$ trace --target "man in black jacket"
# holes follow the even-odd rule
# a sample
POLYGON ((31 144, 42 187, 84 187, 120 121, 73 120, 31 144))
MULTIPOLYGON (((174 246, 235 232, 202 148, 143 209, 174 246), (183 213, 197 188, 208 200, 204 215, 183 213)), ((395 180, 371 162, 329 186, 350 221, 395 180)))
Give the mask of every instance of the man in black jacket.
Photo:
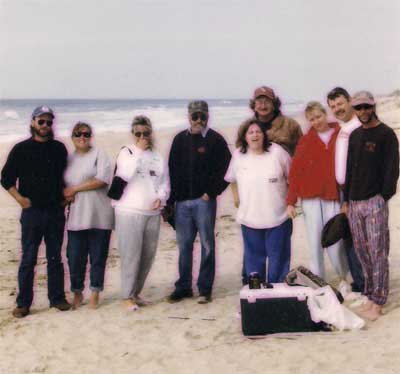
POLYGON ((199 291, 199 303, 207 303, 211 301, 212 289, 215 273, 215 238, 214 231, 216 215, 216 197, 224 191, 228 184, 224 179, 229 163, 231 155, 226 142, 221 135, 207 126, 209 117, 208 110, 208 104, 204 101, 191 101, 188 107, 190 127, 176 135, 172 144, 169 157, 169 169, 171 181, 171 195, 169 201, 169 205, 175 204, 175 223, 179 253, 179 278, 175 284, 175 291, 167 298, 171 302, 177 302, 185 298, 193 296, 192 285, 193 244, 198 231, 201 243, 201 262, 199 276, 197 284, 199 291))
POLYGON ((64 287, 64 271, 61 259, 61 251, 65 221, 63 204, 63 175, 67 162, 67 150, 62 143, 53 139, 52 127, 54 119, 54 112, 48 107, 42 106, 33 110, 30 128, 32 137, 15 145, 12 149, 1 172, 1 184, 18 203, 22 207, 21 220, 21 228, 22 256, 19 267, 18 276, 19 291, 16 302, 17 306, 12 313, 17 318, 22 318, 29 314, 33 298, 34 269, 37 261, 38 249, 43 237, 46 245, 48 285, 48 296, 51 306, 63 311, 70 309, 70 304, 65 300, 64 287))
POLYGON ((362 125, 353 131, 350 136, 347 160, 343 210, 348 214, 355 250, 362 266, 365 281, 364 294, 369 298, 362 311, 362 316, 374 321, 382 315, 382 306, 386 303, 389 289, 388 285, 389 277, 388 270, 389 238, 388 215, 388 200, 395 194, 399 175, 399 144, 395 132, 388 126, 380 121, 376 114, 375 107, 375 101, 371 93, 364 90, 355 94, 352 99, 352 105, 358 118, 362 125))

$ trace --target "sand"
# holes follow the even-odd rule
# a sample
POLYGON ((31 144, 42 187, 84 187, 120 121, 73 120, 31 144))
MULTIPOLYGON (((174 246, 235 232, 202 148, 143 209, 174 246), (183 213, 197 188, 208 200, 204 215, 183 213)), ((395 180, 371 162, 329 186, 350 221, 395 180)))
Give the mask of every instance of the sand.
MULTIPOLYGON (((217 249, 217 269, 213 303, 199 306, 193 298, 173 305, 166 302, 165 297, 172 291, 177 275, 177 251, 174 231, 166 224, 162 224, 159 246, 155 262, 144 289, 143 296, 152 301, 152 305, 142 308, 137 312, 128 312, 122 308, 120 298, 120 267, 116 241, 112 238, 106 274, 105 290, 102 294, 100 307, 95 311, 87 307, 88 290, 85 294, 85 304, 76 311, 61 312, 48 308, 45 258, 42 246, 36 270, 34 303, 29 316, 20 320, 12 317, 11 311, 15 304, 17 271, 20 251, 19 207, 3 189, 0 194, 0 373, 229 373, 368 373, 381 374, 400 373, 400 254, 398 250, 400 242, 400 196, 395 196, 390 202, 391 251, 390 256, 390 294, 384 315, 377 322, 368 322, 363 330, 355 331, 271 336, 253 341, 242 336, 238 313, 242 251, 242 242, 239 228, 234 219, 235 211, 229 189, 219 198, 216 229, 217 249)), ((292 266, 308 265, 308 253, 303 218, 295 218, 292 242, 292 266)), ((388 97, 380 100, 379 111, 382 120, 395 128, 400 127, 400 107, 398 98, 388 97)), ((129 134, 110 133, 98 135, 95 143, 105 149, 113 159, 121 146, 129 141, 129 134)), ((158 148, 166 155, 174 131, 158 132, 158 148)), ((234 142, 236 128, 220 130, 226 137, 231 146, 234 142)), ((2 165, 12 144, 1 144, 0 163, 2 165)), ((196 240, 194 269, 196 281, 199 264, 198 257, 199 244, 196 240)), ((327 278, 335 284, 334 272, 327 261, 327 278)), ((67 291, 69 288, 68 269, 65 265, 67 291)), ((66 292, 67 298, 71 301, 72 293, 66 292)), ((63 140, 70 146, 70 139, 63 140)), ((65 241, 63 255, 65 260, 65 241)))

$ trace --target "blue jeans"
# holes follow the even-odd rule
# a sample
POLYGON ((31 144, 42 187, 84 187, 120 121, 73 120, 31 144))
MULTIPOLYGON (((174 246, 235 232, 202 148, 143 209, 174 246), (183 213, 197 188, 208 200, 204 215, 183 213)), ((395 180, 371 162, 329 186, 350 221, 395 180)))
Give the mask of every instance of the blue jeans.
MULTIPOLYGON (((344 246, 348 262, 349 268, 353 281, 351 285, 353 292, 359 292, 364 293, 364 286, 365 282, 361 264, 356 254, 352 240, 344 241, 344 246)), ((340 194, 340 203, 343 204, 343 191, 340 194)))
POLYGON ((353 244, 344 242, 344 244, 346 251, 349 267, 350 272, 353 279, 351 286, 353 292, 359 292, 364 293, 364 277, 361 264, 356 254, 353 244))
POLYGON ((84 284, 87 261, 89 254, 90 262, 90 289, 93 291, 102 291, 104 286, 104 277, 106 262, 108 254, 111 230, 97 229, 84 230, 74 231, 68 230, 68 235, 67 254, 70 273, 71 287, 71 292, 81 292, 84 288, 84 284))
POLYGON ((61 302, 65 300, 64 285, 64 271, 61 257, 61 253, 65 222, 64 209, 60 207, 44 208, 38 208, 33 207, 22 210, 20 221, 22 231, 21 235, 22 255, 18 273, 18 280, 19 292, 16 300, 18 307, 30 307, 33 300, 33 291, 34 271, 37 261, 38 249, 43 237, 46 245, 47 271, 48 296, 51 306, 61 302))
POLYGON ((215 274, 215 238, 214 233, 216 214, 216 199, 211 199, 208 201, 199 198, 197 199, 181 201, 176 203, 175 216, 176 233, 179 250, 179 278, 175 284, 177 292, 191 291, 192 287, 192 273, 193 251, 193 244, 198 231, 201 243, 201 259, 200 270, 197 284, 200 295, 211 295, 215 274))
POLYGON ((292 224, 292 220, 290 218, 278 226, 272 228, 262 229, 253 229, 241 224, 244 247, 244 262, 246 269, 246 274, 248 275, 253 272, 258 272, 260 279, 263 283, 267 278, 269 283, 278 283, 283 282, 290 269, 291 246, 292 224), (268 278, 266 275, 266 261, 268 257, 268 278))

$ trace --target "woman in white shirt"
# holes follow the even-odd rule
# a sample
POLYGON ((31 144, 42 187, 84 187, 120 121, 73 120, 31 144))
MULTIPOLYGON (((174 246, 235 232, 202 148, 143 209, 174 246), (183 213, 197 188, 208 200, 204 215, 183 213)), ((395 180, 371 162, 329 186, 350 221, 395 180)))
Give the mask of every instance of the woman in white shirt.
POLYGON ((269 142, 261 126, 256 119, 251 119, 244 122, 239 129, 236 144, 237 148, 234 153, 225 179, 232 184, 232 188, 235 204, 238 208, 236 220, 241 225, 244 247, 244 259, 247 276, 254 272, 258 273, 262 282, 282 282, 289 270, 290 264, 292 224, 286 213, 287 180, 291 159, 289 155, 282 147, 277 144, 269 142), (268 275, 266 278, 266 262, 268 258, 268 275))
POLYGON ((157 248, 160 226, 160 212, 169 196, 170 190, 168 170, 167 165, 160 154, 153 150, 152 125, 149 119, 144 116, 138 116, 133 119, 132 126, 133 144, 122 148, 117 158, 115 177, 120 178, 125 184, 122 195, 118 200, 113 200, 113 205, 115 209, 116 225, 116 231, 121 260, 121 275, 122 297, 128 310, 134 311, 146 303, 140 296, 144 284, 153 262, 157 248))
POLYGON ((74 294, 73 307, 76 308, 80 306, 83 300, 83 294, 85 275, 88 257, 90 258, 90 287, 92 292, 88 307, 97 308, 99 300, 99 292, 103 290, 105 267, 108 254, 111 231, 114 223, 113 212, 110 200, 107 196, 107 186, 111 179, 111 164, 107 155, 103 150, 93 147, 91 142, 93 133, 91 126, 87 123, 79 122, 73 128, 71 137, 75 148, 74 153, 69 157, 68 164, 64 177, 66 185, 64 196, 70 202, 67 221, 67 230, 68 236, 67 253, 71 284, 71 290, 74 294))

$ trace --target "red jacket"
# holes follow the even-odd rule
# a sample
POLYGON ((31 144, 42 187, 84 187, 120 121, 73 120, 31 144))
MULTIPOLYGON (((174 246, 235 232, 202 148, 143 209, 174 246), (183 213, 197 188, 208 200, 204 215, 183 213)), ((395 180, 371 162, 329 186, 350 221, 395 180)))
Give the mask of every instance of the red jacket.
POLYGON ((329 123, 329 125, 334 131, 327 146, 323 142, 314 128, 311 128, 307 134, 301 137, 296 149, 292 162, 288 180, 289 186, 287 201, 287 205, 294 205, 298 198, 313 198, 318 197, 325 200, 339 200, 338 190, 335 175, 335 145, 338 133, 340 129, 338 123, 329 123))

